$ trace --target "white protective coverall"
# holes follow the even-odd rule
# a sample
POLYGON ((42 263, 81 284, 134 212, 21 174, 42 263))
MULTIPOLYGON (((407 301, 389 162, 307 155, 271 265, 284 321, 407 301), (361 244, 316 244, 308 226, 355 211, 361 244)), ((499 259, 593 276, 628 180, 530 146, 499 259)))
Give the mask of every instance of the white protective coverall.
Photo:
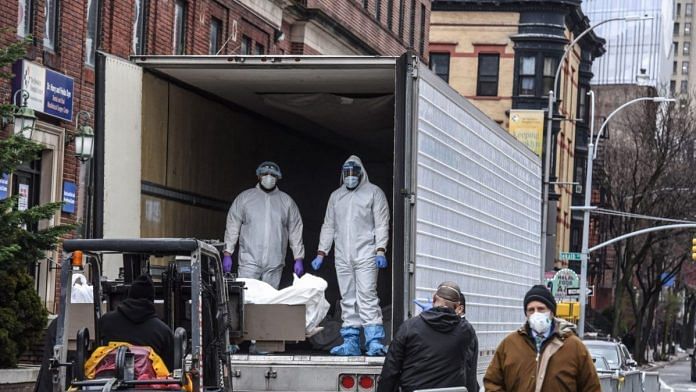
POLYGON ((225 234, 225 252, 233 253, 236 244, 239 239, 238 270, 238 277, 243 278, 259 279, 278 289, 285 261, 288 239, 295 259, 304 258, 303 231, 303 222, 298 208, 293 199, 276 187, 271 192, 264 192, 258 183, 255 188, 244 191, 235 199, 228 213, 225 234))
MULTIPOLYGON (((376 253, 378 248, 386 249, 388 243, 390 214, 387 200, 383 191, 375 185, 369 182, 368 174, 360 159, 356 156, 351 156, 346 162, 355 161, 362 167, 362 177, 359 185, 353 190, 349 190, 343 185, 332 193, 329 199, 324 222, 321 229, 318 250, 328 254, 333 243, 335 247, 335 264, 341 299, 343 327, 360 327, 364 325, 382 325, 382 315, 377 290, 378 269, 375 262, 376 253)), ((340 183, 344 183, 342 174, 340 183)))

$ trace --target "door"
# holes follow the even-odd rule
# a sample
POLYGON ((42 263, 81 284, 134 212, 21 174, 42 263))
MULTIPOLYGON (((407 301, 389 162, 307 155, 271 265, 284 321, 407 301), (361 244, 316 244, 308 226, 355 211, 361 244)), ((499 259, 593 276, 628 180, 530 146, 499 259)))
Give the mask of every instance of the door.
MULTIPOLYGON (((41 158, 33 161, 22 163, 15 171, 12 175, 12 195, 18 195, 17 210, 24 211, 40 204, 41 165, 41 158)), ((30 264, 27 271, 34 278, 38 291, 38 276, 36 276, 37 268, 37 264, 30 264)), ((38 230, 38 225, 35 224, 30 227, 25 227, 27 230, 34 231, 38 230)))

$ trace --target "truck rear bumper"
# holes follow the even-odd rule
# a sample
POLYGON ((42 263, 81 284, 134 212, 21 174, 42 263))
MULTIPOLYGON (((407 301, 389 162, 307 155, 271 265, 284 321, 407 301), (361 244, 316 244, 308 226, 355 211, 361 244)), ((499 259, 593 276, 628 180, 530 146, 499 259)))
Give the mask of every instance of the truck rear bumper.
POLYGON ((270 356, 254 355, 233 355, 231 365, 234 378, 233 391, 315 392, 354 391, 373 391, 377 388, 364 389, 357 386, 360 376, 372 377, 375 386, 384 361, 384 357, 345 357, 302 355, 270 356), (341 389, 340 379, 342 375, 353 376, 355 381, 355 389, 341 389))

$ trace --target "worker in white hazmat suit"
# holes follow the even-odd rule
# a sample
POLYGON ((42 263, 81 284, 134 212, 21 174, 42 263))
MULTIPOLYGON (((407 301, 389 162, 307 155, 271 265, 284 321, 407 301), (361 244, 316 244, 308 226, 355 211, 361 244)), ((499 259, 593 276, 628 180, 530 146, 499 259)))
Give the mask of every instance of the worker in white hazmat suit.
POLYGON ((378 268, 387 268, 385 253, 388 241, 390 212, 384 192, 378 187, 370 183, 367 173, 360 159, 352 155, 344 164, 341 178, 343 185, 331 194, 321 231, 317 257, 312 261, 312 267, 317 271, 334 243, 335 249, 335 264, 341 299, 343 325, 340 331, 345 343, 331 349, 331 355, 361 355, 359 343, 360 327, 364 328, 366 352, 369 356, 384 355, 384 347, 382 341, 385 336, 377 289, 378 268))
POLYGON ((238 273, 239 278, 248 278, 261 280, 278 289, 285 261, 287 247, 289 242, 295 260, 294 271, 299 277, 304 273, 303 262, 304 257, 303 232, 303 223, 298 207, 291 197, 278 189, 276 184, 282 177, 279 166, 272 162, 262 162, 255 172, 259 182, 255 187, 241 193, 234 201, 228 213, 226 226, 223 265, 224 272, 230 272, 232 268, 232 254, 239 240, 238 273))

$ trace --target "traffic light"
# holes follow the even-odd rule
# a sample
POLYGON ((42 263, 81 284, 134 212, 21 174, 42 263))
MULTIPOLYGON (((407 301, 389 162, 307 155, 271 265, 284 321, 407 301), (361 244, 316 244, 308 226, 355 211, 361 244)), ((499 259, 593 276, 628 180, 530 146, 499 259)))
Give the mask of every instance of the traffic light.
POLYGON ((696 261, 696 237, 692 239, 692 260, 695 261, 696 261))

